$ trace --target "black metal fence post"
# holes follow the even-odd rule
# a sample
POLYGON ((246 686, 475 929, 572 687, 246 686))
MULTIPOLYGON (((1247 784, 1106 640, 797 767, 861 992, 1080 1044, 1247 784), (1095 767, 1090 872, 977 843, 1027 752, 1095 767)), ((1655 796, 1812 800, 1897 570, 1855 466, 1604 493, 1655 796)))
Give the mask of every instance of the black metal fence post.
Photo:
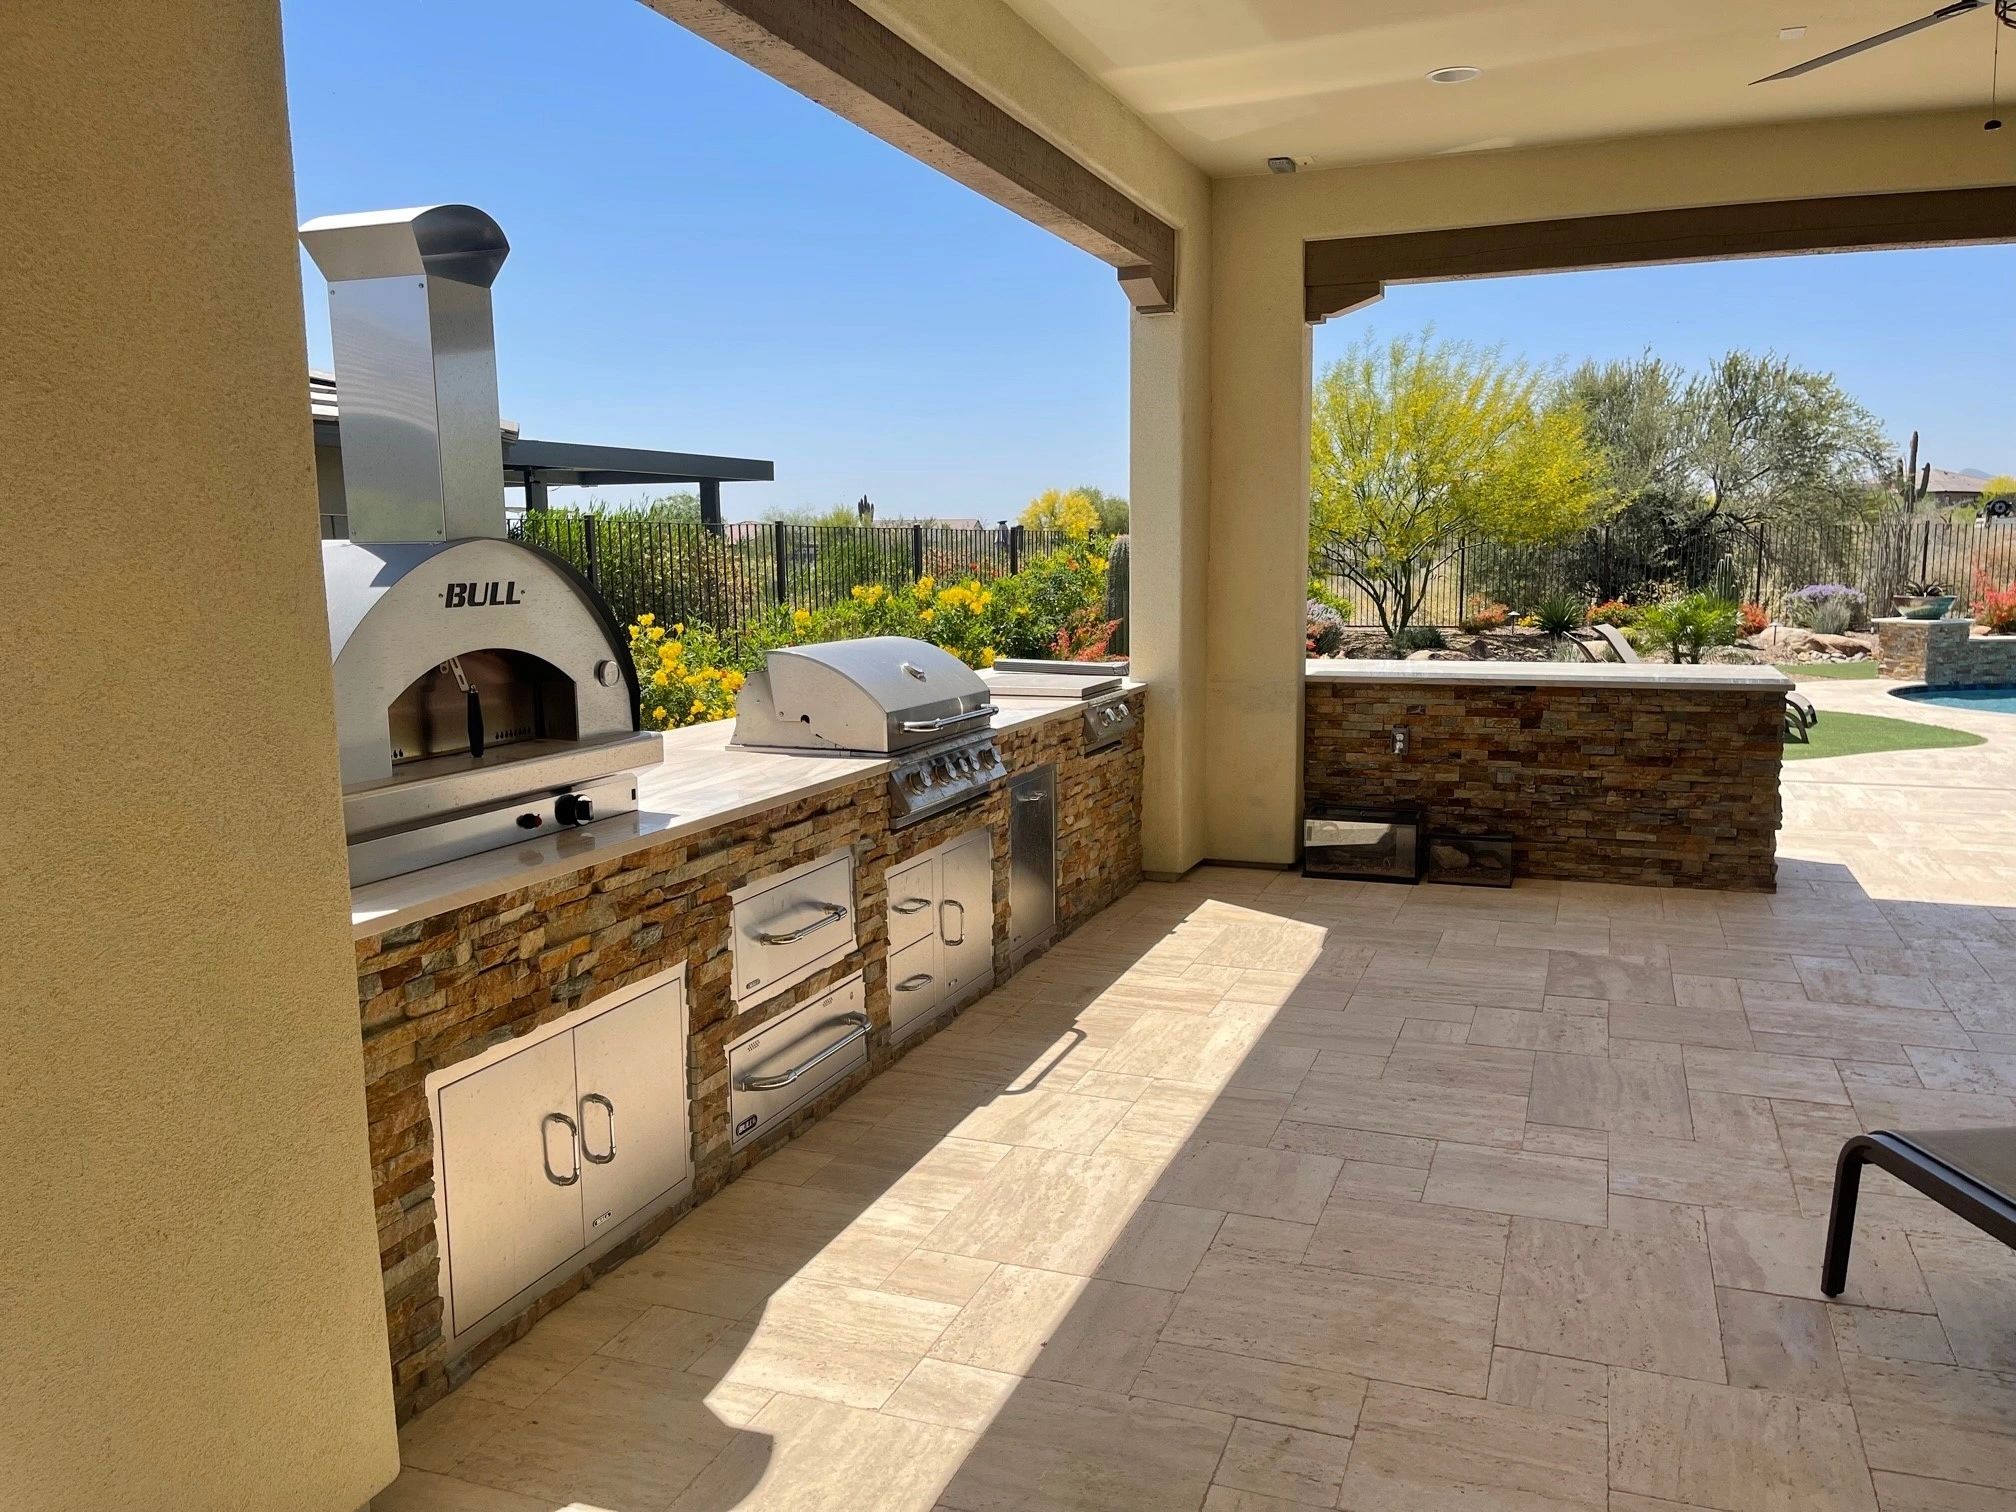
POLYGON ((917 579, 924 577, 924 527, 920 525, 912 525, 911 530, 912 578, 917 579))
POLYGON ((1766 553, 1766 526, 1761 520, 1757 527, 1755 542, 1755 551, 1756 555, 1752 601, 1761 604, 1763 597, 1763 587, 1766 553))
POLYGON ((1018 524, 1011 527, 1008 532, 1008 571, 1011 575, 1020 571, 1024 532, 1024 527, 1018 524))
POLYGON ((784 521, 776 521, 772 527, 772 543, 774 562, 774 584, 776 603, 781 607, 787 605, 790 599, 788 563, 789 543, 788 539, 789 527, 784 521))
POLYGON ((596 515, 590 514, 583 517, 583 533, 586 576, 590 584, 599 588, 601 584, 598 519, 596 515))

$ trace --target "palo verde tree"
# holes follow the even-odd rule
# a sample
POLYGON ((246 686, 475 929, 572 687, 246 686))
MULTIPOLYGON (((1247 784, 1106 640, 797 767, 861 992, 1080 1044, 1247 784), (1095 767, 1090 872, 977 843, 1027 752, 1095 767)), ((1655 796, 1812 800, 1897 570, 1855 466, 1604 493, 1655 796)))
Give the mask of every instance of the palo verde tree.
POLYGON ((1487 350, 1422 335, 1379 343, 1366 337, 1323 373, 1315 386, 1312 426, 1310 551, 1312 571, 1344 577, 1367 597, 1389 638, 1397 635, 1417 616, 1435 574, 1467 539, 1519 544, 1549 541, 1586 527, 1604 514, 1611 499, 1602 459, 1587 434, 1583 413, 1545 373, 1487 350))
POLYGON ((1026 528, 1060 533, 1072 539, 1084 539, 1100 530, 1101 520, 1097 503, 1083 491, 1050 489, 1033 499, 1022 512, 1018 522, 1026 528))

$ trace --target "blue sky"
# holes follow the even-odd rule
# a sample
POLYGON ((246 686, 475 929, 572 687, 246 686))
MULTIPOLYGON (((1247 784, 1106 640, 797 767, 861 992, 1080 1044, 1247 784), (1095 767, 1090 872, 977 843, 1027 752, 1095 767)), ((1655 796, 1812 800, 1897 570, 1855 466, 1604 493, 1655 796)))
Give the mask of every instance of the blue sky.
MULTIPOLYGON (((496 290, 502 412, 542 438, 774 458, 779 481, 724 489, 730 517, 872 497, 885 514, 1009 517, 1042 488, 1088 482, 1121 493, 1127 486, 1126 305, 1108 268, 821 110, 631 0, 283 0, 300 216, 427 202, 472 201, 499 218, 514 246, 496 290)), ((1939 465, 2016 471, 2004 351, 2016 314, 2016 248, 1993 248, 1768 261, 1416 287, 1315 333, 1317 362, 1335 356, 1358 330, 1436 329, 1548 363, 1653 350, 1693 364, 1732 346, 1768 347, 1834 371, 1901 436, 1916 426, 1939 465)), ((322 282, 303 257, 310 363, 330 365, 322 282)))

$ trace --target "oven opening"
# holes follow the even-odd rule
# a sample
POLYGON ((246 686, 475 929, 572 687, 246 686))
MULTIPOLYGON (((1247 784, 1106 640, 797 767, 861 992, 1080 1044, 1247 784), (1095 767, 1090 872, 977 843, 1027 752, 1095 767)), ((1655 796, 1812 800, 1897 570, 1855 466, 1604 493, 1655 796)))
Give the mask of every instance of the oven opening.
POLYGON ((578 739, 575 682, 544 659, 517 650, 485 649, 467 653, 426 671, 394 699, 387 712, 394 765, 452 756, 480 759, 500 749, 531 742, 571 742, 578 739))

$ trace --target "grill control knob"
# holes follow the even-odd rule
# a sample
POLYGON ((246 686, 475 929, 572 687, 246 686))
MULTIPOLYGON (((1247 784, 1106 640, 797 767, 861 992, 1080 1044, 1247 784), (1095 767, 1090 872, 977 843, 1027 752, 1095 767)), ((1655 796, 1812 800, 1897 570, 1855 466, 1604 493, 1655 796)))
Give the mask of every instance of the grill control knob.
POLYGON ((984 768, 991 768, 997 765, 998 759, 996 753, 992 748, 988 747, 981 750, 978 757, 980 766, 984 768))
POLYGON ((557 799, 555 807, 555 819, 563 825, 576 825, 588 823, 593 818, 593 804, 591 799, 575 794, 564 794, 557 799))
POLYGON ((924 792, 926 784, 923 775, 919 772, 913 771, 906 776, 905 785, 909 791, 915 794, 920 794, 924 792))

